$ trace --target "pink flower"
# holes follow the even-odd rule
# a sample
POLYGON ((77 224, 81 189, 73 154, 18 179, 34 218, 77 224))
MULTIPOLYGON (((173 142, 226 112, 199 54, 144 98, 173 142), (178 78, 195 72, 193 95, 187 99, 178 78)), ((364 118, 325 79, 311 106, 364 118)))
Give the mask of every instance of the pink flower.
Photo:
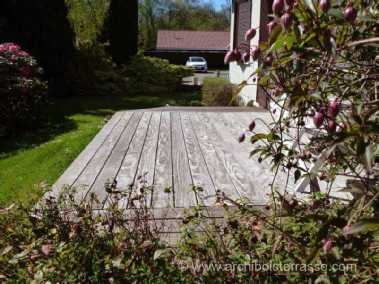
POLYGON ((20 70, 20 74, 24 77, 29 78, 31 76, 32 72, 30 68, 25 66, 23 67, 21 67, 20 70))
POLYGON ((6 44, 1 44, 0 46, 0 50, 11 51, 16 51, 21 49, 21 47, 20 46, 13 43, 4 43, 6 44))
POLYGON ((324 240, 324 242, 323 249, 325 253, 327 253, 332 249, 333 243, 332 245, 332 240, 330 239, 326 239, 328 240, 324 240))
POLYGON ((343 231, 344 235, 348 235, 352 234, 352 225, 346 225, 343 229, 343 231))
POLYGON ((27 52, 20 50, 16 52, 16 55, 24 57, 26 57, 30 56, 27 52))

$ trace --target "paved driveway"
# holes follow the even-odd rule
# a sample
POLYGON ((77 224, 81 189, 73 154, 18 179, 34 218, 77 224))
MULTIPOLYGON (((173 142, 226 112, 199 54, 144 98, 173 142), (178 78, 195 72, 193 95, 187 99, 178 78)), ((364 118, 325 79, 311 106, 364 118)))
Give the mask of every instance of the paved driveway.
POLYGON ((195 73, 195 75, 194 76, 186 77, 183 79, 185 84, 192 85, 194 84, 194 78, 196 78, 198 83, 196 84, 201 85, 202 85, 204 80, 204 78, 211 77, 222 77, 228 79, 229 75, 229 71, 227 70, 210 70, 206 73, 195 73))

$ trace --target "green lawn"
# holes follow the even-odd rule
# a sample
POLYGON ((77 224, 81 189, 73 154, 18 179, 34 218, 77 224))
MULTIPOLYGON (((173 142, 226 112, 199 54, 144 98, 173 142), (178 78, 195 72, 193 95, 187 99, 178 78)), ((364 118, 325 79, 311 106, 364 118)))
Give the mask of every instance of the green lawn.
POLYGON ((179 94, 168 96, 123 98, 119 97, 78 97, 55 99, 49 107, 49 123, 38 131, 31 132, 18 137, 8 138, 1 138, 0 143, 0 207, 7 205, 17 200, 22 201, 28 201, 40 196, 43 192, 40 185, 52 185, 57 179, 104 125, 105 118, 109 117, 118 110, 162 106, 168 103, 172 105, 185 105, 198 98, 198 93, 177 93, 179 94))

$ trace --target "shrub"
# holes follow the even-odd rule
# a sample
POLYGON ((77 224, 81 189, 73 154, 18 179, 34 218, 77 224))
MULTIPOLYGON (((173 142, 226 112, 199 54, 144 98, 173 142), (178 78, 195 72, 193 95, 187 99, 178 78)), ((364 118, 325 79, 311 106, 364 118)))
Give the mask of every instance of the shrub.
POLYGON ((205 78, 203 83, 202 92, 202 101, 203 105, 210 106, 225 106, 236 105, 235 97, 236 93, 236 87, 227 80, 223 78, 205 78))
POLYGON ((107 46, 104 44, 88 44, 82 43, 78 49, 74 58, 74 63, 71 70, 73 79, 72 83, 78 95, 124 95, 128 93, 128 87, 127 80, 119 68, 116 68, 112 61, 111 57, 107 54, 106 50, 107 46))
POLYGON ((172 92, 179 88, 182 85, 182 78, 193 75, 193 71, 187 67, 171 64, 166 60, 152 57, 148 57, 140 55, 137 55, 133 57, 128 65, 124 67, 123 74, 129 79, 129 91, 135 93, 149 93, 172 92))
MULTIPOLYGON (((330 202, 322 196, 309 202, 288 198, 276 209, 281 210, 281 216, 276 216, 274 207, 257 210, 247 204, 237 203, 225 197, 219 199, 218 209, 226 219, 214 222, 207 218, 210 208, 194 207, 184 216, 181 235, 176 246, 169 246, 159 240, 158 230, 165 224, 156 222, 147 207, 148 195, 152 188, 142 186, 139 191, 120 193, 110 183, 106 189, 108 193, 108 208, 101 212, 97 208, 101 205, 93 195, 85 201, 75 201, 75 190, 67 189, 57 198, 48 198, 33 209, 15 206, 0 210, 0 281, 7 283, 154 283, 349 283, 372 283, 379 277, 377 268, 379 255, 376 232, 372 230, 349 232, 345 229, 349 221, 349 207, 337 202, 330 202), (125 211, 117 206, 120 199, 130 195, 130 210, 125 211)), ((372 207, 367 207, 362 214, 368 218, 372 214, 372 207)))
POLYGON ((37 126, 43 115, 46 103, 47 85, 41 78, 42 70, 38 65, 35 59, 23 50, 17 45, 10 43, 0 44, 0 122, 0 133, 9 133, 21 129, 29 129, 37 126))

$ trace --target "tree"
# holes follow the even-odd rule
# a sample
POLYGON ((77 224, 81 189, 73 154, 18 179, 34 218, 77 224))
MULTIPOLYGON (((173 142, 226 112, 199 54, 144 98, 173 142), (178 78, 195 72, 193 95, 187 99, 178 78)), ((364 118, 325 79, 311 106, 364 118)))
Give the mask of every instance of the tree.
POLYGON ((67 10, 64 0, 57 0, 53 1, 49 0, 32 1, 28 0, 17 0, 13 1, 2 1, 0 12, 0 22, 3 24, 0 31, 0 37, 3 42, 13 42, 22 46, 22 48, 32 54, 43 68, 45 72, 45 75, 49 82, 49 90, 52 95, 64 95, 70 93, 69 74, 69 70, 74 54, 74 47, 73 43, 74 35, 70 24, 67 18, 67 10))
POLYGON ((112 0, 110 5, 109 14, 109 23, 110 49, 113 60, 118 65, 127 63, 131 57, 137 53, 138 39, 138 0, 132 0, 128 1, 122 0, 112 0))

